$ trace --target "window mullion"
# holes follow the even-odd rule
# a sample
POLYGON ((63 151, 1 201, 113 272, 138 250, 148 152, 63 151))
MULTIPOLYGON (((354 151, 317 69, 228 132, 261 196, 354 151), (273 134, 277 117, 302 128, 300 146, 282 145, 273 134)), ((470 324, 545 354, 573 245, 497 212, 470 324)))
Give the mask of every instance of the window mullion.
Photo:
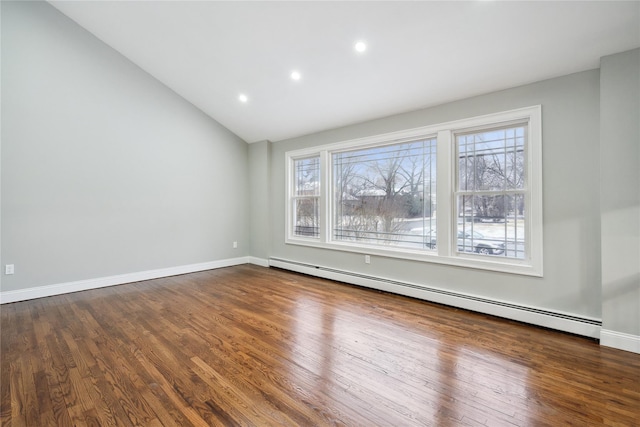
POLYGON ((452 135, 450 131, 440 131, 437 135, 437 164, 436 171, 437 177, 436 198, 437 206, 436 210, 437 214, 436 224, 437 236, 437 253, 441 256, 450 256, 452 251, 451 247, 452 237, 453 214, 454 210, 453 186, 455 185, 454 174, 458 168, 452 167, 455 147, 452 143, 452 135))
POLYGON ((331 238, 333 230, 333 222, 331 214, 332 204, 332 192, 333 184, 332 169, 330 163, 330 154, 325 150, 320 152, 320 216, 319 220, 320 234, 320 241, 324 243, 331 241, 331 238))

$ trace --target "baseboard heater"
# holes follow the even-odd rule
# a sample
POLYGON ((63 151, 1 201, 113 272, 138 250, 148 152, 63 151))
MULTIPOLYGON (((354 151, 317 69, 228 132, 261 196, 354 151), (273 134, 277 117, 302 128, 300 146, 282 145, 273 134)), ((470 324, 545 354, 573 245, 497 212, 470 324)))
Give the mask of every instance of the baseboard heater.
POLYGON ((342 282, 389 292, 492 315, 584 336, 599 339, 602 324, 601 320, 564 313, 545 310, 477 296, 449 291, 442 289, 347 271, 295 261, 277 258, 269 258, 270 266, 342 282))

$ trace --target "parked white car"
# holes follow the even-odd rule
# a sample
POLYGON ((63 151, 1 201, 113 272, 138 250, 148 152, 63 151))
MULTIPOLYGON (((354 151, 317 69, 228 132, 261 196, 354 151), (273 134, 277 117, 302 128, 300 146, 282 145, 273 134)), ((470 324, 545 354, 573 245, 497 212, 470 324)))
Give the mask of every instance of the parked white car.
MULTIPOLYGON (((502 242, 496 242, 487 238, 479 232, 473 231, 459 230, 457 236, 457 247, 459 252, 472 252, 489 255, 499 255, 505 253, 505 244, 502 242)), ((436 232, 433 228, 426 233, 424 235, 424 242, 425 246, 433 249, 437 248, 436 232)), ((411 229, 412 232, 422 234, 423 228, 411 229)))
POLYGON ((499 255, 505 253, 505 244, 496 242, 486 238, 481 233, 474 231, 473 232, 460 230, 458 233, 457 240, 458 250, 461 251, 475 252, 480 254, 493 255, 499 255))

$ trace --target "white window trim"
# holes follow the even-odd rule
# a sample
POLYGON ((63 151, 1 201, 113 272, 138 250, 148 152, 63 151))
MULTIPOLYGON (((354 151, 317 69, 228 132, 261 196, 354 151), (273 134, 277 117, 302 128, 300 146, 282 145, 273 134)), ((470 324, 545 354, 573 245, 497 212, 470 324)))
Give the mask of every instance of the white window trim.
POLYGON ((543 272, 542 144, 541 105, 529 107, 396 132, 328 144, 285 153, 286 169, 286 230, 285 243, 320 248, 464 267, 541 277, 543 272), (423 251, 404 248, 382 248, 359 243, 332 241, 330 229, 332 197, 330 193, 332 177, 330 159, 332 152, 363 148, 410 139, 437 136, 437 228, 438 242, 437 251, 423 251), (457 170, 453 162, 456 153, 455 134, 470 129, 480 129, 484 127, 494 127, 517 121, 528 121, 527 154, 526 158, 528 187, 526 195, 527 203, 526 239, 528 247, 528 259, 523 260, 458 253, 453 247, 456 240, 453 213, 455 209, 454 188, 457 170), (293 162, 297 159, 320 155, 320 237, 294 236, 292 204, 293 184, 293 162))

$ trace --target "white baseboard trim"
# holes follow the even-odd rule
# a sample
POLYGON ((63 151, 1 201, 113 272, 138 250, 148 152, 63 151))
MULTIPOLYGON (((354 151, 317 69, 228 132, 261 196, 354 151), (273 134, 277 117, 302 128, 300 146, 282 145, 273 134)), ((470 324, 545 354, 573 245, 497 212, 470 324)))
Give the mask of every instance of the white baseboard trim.
POLYGON ((557 312, 495 300, 477 296, 464 294, 407 282, 401 282, 391 279, 376 277, 288 260, 274 258, 270 258, 269 262, 271 266, 310 275, 389 292, 483 313, 576 334, 593 338, 600 338, 601 323, 599 319, 589 318, 572 314, 557 312))
POLYGON ((36 287, 18 290, 0 292, 0 304, 10 303, 14 302, 51 296, 99 288, 147 280, 173 276, 249 263, 251 257, 240 257, 234 258, 195 264, 131 273, 92 279, 36 287))
POLYGON ((602 329, 600 335, 600 343, 601 345, 640 354, 640 336, 608 330, 602 329))
POLYGON ((265 267, 269 267, 269 261, 270 260, 261 258, 255 257, 249 257, 249 263, 260 266, 265 267))

